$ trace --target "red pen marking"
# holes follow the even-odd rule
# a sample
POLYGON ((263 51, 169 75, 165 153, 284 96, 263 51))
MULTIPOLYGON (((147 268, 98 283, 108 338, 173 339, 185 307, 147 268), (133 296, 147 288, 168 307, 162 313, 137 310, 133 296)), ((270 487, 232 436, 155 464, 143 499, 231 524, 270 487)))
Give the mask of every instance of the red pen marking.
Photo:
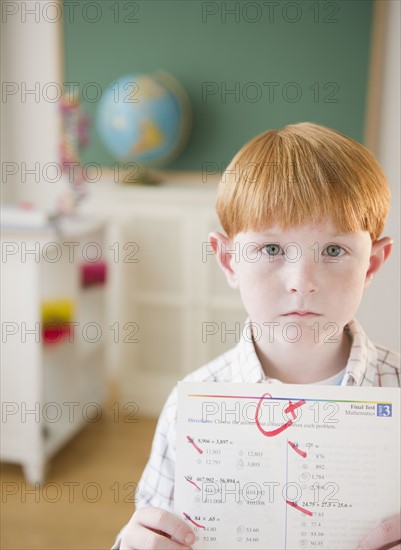
POLYGON ((184 512, 183 513, 183 514, 185 517, 187 519, 196 526, 200 528, 205 529, 205 526, 202 525, 193 520, 189 515, 184 512))
POLYGON ((306 452, 299 449, 297 445, 290 441, 288 441, 288 443, 298 454, 304 458, 306 458, 307 454, 306 452))
MULTIPOLYGON (((291 409, 290 411, 292 415, 292 418, 295 419, 296 417, 296 416, 295 412, 291 409)), ((293 404, 291 400, 289 400, 289 405, 291 408, 293 404)), ((287 412, 287 409, 284 411, 287 412)))
POLYGON ((184 476, 187 481, 193 485, 199 490, 201 490, 201 488, 193 481, 186 476, 184 476))
MULTIPOLYGON (((264 435, 268 437, 276 436, 288 428, 293 424, 292 420, 289 420, 284 424, 276 429, 267 431, 263 429, 259 421, 259 414, 261 405, 265 397, 267 396, 270 398, 272 398, 271 394, 266 393, 261 396, 258 402, 256 409, 255 416, 255 422, 260 432, 264 435)), ((283 411, 286 413, 293 413, 294 410, 300 407, 306 403, 303 399, 294 404, 290 402, 290 405, 283 411)))
POLYGON ((304 400, 300 400, 294 404, 290 401, 289 400, 289 405, 284 411, 286 414, 291 413, 294 420, 296 417, 296 416, 293 411, 305 404, 307 402, 304 400))
POLYGON ((313 514, 312 512, 300 506, 295 503, 288 500, 285 502, 294 508, 310 516, 314 515, 313 514))
POLYGON ((188 435, 187 434, 187 439, 194 447, 200 454, 203 454, 203 450, 198 447, 191 437, 188 435))

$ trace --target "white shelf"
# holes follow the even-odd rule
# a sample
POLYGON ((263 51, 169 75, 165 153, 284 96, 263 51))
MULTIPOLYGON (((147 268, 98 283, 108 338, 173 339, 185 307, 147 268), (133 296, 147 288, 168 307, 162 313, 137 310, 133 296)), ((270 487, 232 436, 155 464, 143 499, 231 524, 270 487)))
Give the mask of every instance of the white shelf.
POLYGON ((2 402, 15 404, 17 412, 2 417, 1 459, 22 464, 27 481, 33 484, 44 482, 47 464, 51 458, 87 421, 82 413, 86 404, 92 402, 103 403, 106 391, 105 366, 105 341, 104 333, 98 342, 91 344, 82 340, 82 328, 86 322, 95 321, 104 331, 105 307, 105 286, 82 288, 80 270, 83 262, 82 253, 83 247, 95 239, 104 246, 105 225, 99 220, 74 219, 62 223, 62 233, 56 231, 13 234, 13 241, 21 248, 23 244, 30 251, 39 240, 39 247, 51 242, 59 246, 62 253, 57 262, 48 262, 40 253, 39 257, 29 256, 26 262, 20 253, 7 257, 2 266, 1 309, 3 322, 15 323, 21 333, 7 339, 2 348, 1 389, 2 402), (44 301, 64 299, 74 302, 75 310, 72 322, 77 323, 72 334, 66 335, 54 343, 44 343, 41 328, 41 305, 44 301), (23 325, 29 328, 38 327, 37 334, 21 337, 23 325), (65 245, 66 240, 77 243, 72 259, 65 245))

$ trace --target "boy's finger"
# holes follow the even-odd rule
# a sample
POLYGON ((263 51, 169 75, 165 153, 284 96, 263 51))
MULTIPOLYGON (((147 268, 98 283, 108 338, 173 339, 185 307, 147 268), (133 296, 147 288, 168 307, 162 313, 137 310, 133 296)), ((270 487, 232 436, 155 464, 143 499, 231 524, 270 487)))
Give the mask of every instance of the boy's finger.
POLYGON ((128 530, 123 536, 120 545, 120 550, 145 550, 149 549, 156 550, 190 550, 189 546, 178 543, 165 536, 161 535, 156 532, 137 523, 134 530, 128 530))
POLYGON ((371 550, 395 548, 400 543, 401 533, 401 519, 399 515, 397 515, 381 523, 364 538, 358 545, 358 549, 371 550))
POLYGON ((177 541, 184 545, 191 546, 195 540, 195 536, 191 528, 182 520, 170 512, 159 508, 141 508, 135 512, 133 519, 142 525, 151 529, 161 531, 173 537, 177 541))

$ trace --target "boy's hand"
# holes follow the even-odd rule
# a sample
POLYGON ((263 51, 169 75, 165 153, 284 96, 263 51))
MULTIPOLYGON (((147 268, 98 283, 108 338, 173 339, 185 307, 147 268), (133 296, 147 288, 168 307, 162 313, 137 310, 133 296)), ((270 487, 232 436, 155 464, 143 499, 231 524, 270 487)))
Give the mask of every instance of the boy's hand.
POLYGON ((144 550, 148 549, 161 550, 185 550, 190 549, 195 540, 195 536, 192 530, 185 522, 172 513, 159 508, 149 507, 137 510, 132 517, 122 537, 120 545, 120 550, 144 550))
POLYGON ((401 515, 396 515, 380 524, 365 537, 360 542, 358 546, 358 550, 380 550, 384 549, 401 550, 401 515))

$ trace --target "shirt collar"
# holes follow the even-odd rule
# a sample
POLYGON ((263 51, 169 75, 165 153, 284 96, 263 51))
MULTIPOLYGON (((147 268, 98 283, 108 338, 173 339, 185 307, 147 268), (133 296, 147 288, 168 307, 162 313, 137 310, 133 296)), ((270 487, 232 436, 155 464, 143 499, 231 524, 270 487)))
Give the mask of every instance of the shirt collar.
POLYGON ((370 340, 357 320, 353 318, 346 326, 344 330, 347 330, 352 340, 352 345, 346 368, 345 376, 341 385, 353 385, 357 386, 372 385, 375 375, 375 368, 378 360, 376 347, 370 340))
MULTIPOLYGON (((344 328, 348 333, 352 342, 350 353, 341 385, 345 386, 352 385, 358 386, 365 385, 371 385, 374 378, 374 371, 377 360, 377 350, 366 334, 357 320, 353 319, 344 328)), ((251 319, 247 318, 242 329, 241 338, 236 347, 235 362, 235 370, 234 379, 242 382, 257 383, 272 380, 265 376, 264 372, 256 352, 252 337, 251 319)))
POLYGON ((243 382, 256 383, 265 381, 265 375, 255 349, 250 318, 247 318, 242 329, 241 338, 236 347, 237 351, 236 357, 237 361, 236 369, 238 374, 238 378, 243 382))

